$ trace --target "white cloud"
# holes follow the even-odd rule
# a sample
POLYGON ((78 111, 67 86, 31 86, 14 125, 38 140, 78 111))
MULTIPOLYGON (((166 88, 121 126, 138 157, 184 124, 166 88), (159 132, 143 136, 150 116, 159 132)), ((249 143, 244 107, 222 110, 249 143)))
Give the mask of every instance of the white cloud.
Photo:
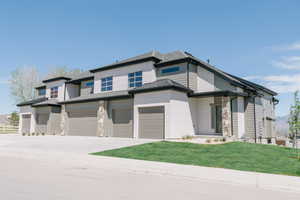
POLYGON ((290 44, 284 45, 275 46, 271 47, 273 50, 278 51, 291 51, 300 50, 300 41, 296 42, 290 44))
POLYGON ((278 61, 273 61, 272 64, 277 67, 285 69, 293 70, 297 70, 300 69, 300 56, 290 56, 288 57, 283 57, 278 61))
POLYGON ((279 93, 289 93, 297 91, 295 90, 300 90, 300 72, 299 74, 289 75, 280 75, 260 76, 251 76, 245 77, 245 79, 254 81, 265 86, 270 89, 275 91, 279 93))

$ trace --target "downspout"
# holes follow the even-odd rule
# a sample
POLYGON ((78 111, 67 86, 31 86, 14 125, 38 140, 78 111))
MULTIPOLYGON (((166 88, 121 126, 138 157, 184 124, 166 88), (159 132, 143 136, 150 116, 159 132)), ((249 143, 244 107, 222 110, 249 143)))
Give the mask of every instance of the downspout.
POLYGON ((190 65, 189 61, 190 62, 188 59, 187 64, 187 86, 190 90, 189 77, 189 63, 190 65))
POLYGON ((68 84, 64 83, 65 87, 64 88, 64 102, 66 99, 66 89, 67 85, 68 84))

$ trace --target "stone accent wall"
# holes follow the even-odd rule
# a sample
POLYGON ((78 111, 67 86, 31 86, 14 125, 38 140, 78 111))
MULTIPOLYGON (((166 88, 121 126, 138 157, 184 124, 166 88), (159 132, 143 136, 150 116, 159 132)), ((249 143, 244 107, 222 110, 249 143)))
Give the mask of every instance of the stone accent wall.
POLYGON ((61 127, 61 135, 66 135, 67 129, 67 116, 68 118, 67 113, 65 107, 65 105, 62 105, 61 114, 61 125, 60 123, 61 127))
POLYGON ((230 97, 222 97, 222 124, 223 136, 232 136, 231 117, 231 110, 230 101, 230 97))
POLYGON ((105 135, 104 132, 104 126, 106 113, 107 107, 107 102, 105 101, 99 101, 99 106, 97 114, 97 136, 102 137, 105 135))

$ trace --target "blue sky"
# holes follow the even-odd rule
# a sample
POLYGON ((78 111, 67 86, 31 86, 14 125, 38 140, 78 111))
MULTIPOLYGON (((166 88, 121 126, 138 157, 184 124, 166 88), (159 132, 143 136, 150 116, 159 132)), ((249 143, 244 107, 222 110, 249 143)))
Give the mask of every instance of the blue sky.
POLYGON ((46 73, 51 67, 60 66, 88 69, 111 63, 117 60, 153 50, 164 52, 179 50, 188 51, 199 58, 205 60, 209 58, 212 64, 227 72, 264 84, 279 92, 280 103, 277 108, 277 115, 287 114, 292 97, 292 92, 300 87, 300 1, 285 1, 281 0, 237 1, 187 1, 155 1, 99 1, 95 0, 75 1, 56 0, 48 1, 12 0, 1 2, 0 13, 0 86, 1 96, 0 113, 7 113, 15 110, 14 102, 10 95, 7 81, 12 70, 24 66, 36 66, 41 73, 46 73))

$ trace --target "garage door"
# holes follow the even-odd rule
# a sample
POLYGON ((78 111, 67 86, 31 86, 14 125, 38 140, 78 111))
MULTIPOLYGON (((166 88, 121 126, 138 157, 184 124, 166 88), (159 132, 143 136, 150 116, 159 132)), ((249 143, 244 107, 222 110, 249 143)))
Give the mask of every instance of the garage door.
POLYGON ((139 136, 140 138, 157 139, 163 139, 164 137, 164 107, 160 106, 161 107, 155 107, 139 108, 139 136))
POLYGON ((49 118, 49 114, 37 114, 36 119, 36 132, 39 133, 47 133, 47 125, 49 118))
POLYGON ((22 133, 28 133, 30 132, 31 120, 31 114, 25 114, 23 115, 22 116, 22 133))
POLYGON ((132 109, 112 109, 112 113, 113 129, 113 137, 133 137, 132 122, 132 109))
POLYGON ((68 105, 66 109, 68 113, 68 124, 67 135, 80 136, 96 136, 97 130, 97 113, 98 107, 96 103, 83 103, 85 104, 80 104, 68 105))

